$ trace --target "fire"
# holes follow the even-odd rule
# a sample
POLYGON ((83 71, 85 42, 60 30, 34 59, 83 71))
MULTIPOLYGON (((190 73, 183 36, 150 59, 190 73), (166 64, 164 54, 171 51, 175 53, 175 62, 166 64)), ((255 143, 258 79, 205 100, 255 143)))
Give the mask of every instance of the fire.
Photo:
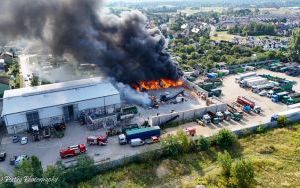
POLYGON ((176 87, 183 86, 184 82, 181 80, 176 80, 176 81, 168 79, 161 79, 159 80, 143 81, 139 81, 138 84, 133 86, 137 91, 144 90, 153 90, 164 89, 172 87, 176 87))

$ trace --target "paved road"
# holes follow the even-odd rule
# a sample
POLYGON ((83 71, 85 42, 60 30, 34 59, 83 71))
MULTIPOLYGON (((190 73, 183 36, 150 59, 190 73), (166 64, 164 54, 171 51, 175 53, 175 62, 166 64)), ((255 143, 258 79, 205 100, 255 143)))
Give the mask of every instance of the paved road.
POLYGON ((36 56, 34 55, 25 55, 23 54, 19 56, 20 62, 20 73, 23 77, 24 88, 25 87, 29 87, 31 84, 30 79, 29 81, 28 75, 32 76, 32 71, 30 67, 29 61, 30 57, 36 56))

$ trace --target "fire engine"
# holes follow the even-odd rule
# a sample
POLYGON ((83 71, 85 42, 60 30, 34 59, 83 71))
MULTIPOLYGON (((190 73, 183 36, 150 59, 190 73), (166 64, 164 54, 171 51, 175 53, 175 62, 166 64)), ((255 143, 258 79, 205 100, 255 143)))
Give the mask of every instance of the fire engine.
POLYGON ((80 144, 78 145, 70 146, 66 149, 62 149, 60 150, 60 154, 61 158, 70 157, 78 155, 82 153, 85 153, 87 151, 86 146, 85 144, 80 144))
POLYGON ((97 136, 99 137, 95 136, 88 136, 87 139, 87 143, 90 145, 99 145, 103 146, 107 144, 108 143, 107 138, 107 136, 97 136))

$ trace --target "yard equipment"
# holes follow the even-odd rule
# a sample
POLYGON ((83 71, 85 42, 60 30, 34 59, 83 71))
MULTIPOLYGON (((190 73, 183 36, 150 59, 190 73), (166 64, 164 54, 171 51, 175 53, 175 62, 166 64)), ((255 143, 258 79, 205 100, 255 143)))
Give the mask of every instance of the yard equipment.
POLYGON ((100 145, 102 146, 107 145, 108 141, 107 140, 107 136, 88 136, 87 139, 87 143, 90 145, 100 145))
POLYGON ((115 136, 121 134, 121 130, 113 128, 109 128, 106 132, 106 135, 109 136, 115 136))
POLYGON ((86 152, 87 151, 86 146, 85 144, 80 144, 78 145, 70 146, 66 149, 64 149, 60 150, 60 154, 61 158, 72 157, 86 152))
POLYGON ((199 119, 196 119, 196 121, 199 125, 204 126, 205 126, 205 123, 199 119))
POLYGON ((183 89, 179 91, 172 95, 161 95, 160 100, 165 102, 176 98, 177 96, 181 94, 184 95, 184 91, 186 90, 183 89))

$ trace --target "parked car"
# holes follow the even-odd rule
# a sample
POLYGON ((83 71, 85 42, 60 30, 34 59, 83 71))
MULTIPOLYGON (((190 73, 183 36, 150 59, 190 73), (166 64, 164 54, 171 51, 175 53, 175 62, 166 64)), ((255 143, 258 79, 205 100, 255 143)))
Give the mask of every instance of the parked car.
POLYGON ((259 91, 259 95, 262 96, 267 96, 268 92, 269 91, 263 90, 260 92, 259 91))
POLYGON ((131 139, 130 141, 130 145, 133 147, 137 146, 141 146, 145 144, 145 142, 139 138, 135 138, 137 139, 131 139))
POLYGON ((30 158, 26 155, 21 155, 19 156, 15 159, 14 164, 16 166, 20 166, 21 165, 23 161, 27 160, 30 158))
POLYGON ((20 141, 21 145, 24 145, 28 143, 28 138, 26 137, 22 137, 20 141))
POLYGON ((1 152, 0 155, 0 161, 5 161, 6 157, 6 152, 1 152))
POLYGON ((18 143, 20 141, 20 137, 18 135, 14 135, 13 138, 13 143, 18 143))

